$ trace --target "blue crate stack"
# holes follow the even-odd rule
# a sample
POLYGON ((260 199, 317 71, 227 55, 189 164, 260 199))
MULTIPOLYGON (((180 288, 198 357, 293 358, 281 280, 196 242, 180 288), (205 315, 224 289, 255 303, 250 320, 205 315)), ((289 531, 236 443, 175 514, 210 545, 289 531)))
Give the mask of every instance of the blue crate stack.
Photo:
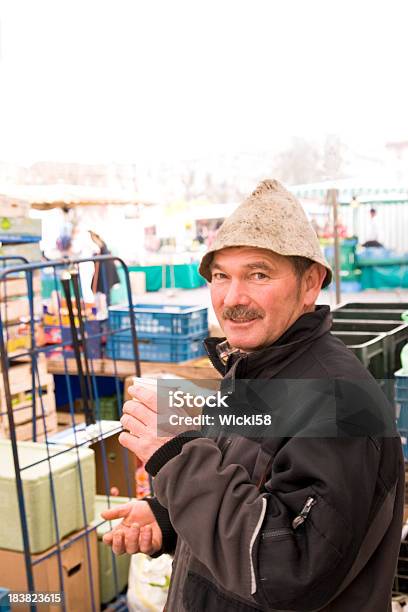
POLYGON ((1 612, 9 612, 11 608, 10 607, 9 602, 8 595, 10 591, 7 589, 0 587, 0 608, 1 612))
MULTIPOLYGON (((134 307, 140 359, 146 361, 169 362, 175 363, 189 360, 205 355, 203 341, 208 335, 208 312, 207 308, 192 306, 175 305, 137 304, 134 307)), ((131 337, 129 308, 122 306, 114 306, 109 309, 109 328, 111 332, 118 330, 123 330, 109 335, 106 348, 106 355, 112 359, 123 360, 134 360, 134 355, 131 337)))
POLYGON ((405 460, 408 461, 408 374, 405 370, 401 369, 395 372, 395 395, 396 409, 397 425, 401 438, 404 456, 405 460))

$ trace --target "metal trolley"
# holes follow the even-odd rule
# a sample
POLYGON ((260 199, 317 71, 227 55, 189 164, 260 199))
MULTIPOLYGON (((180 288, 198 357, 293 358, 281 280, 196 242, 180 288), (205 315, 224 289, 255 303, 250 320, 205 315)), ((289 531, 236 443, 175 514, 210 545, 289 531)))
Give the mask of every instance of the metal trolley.
MULTIPOLYGON (((128 498, 135 496, 135 458, 117 444, 124 390, 118 374, 118 362, 113 358, 109 360, 109 384, 117 409, 116 418, 108 421, 101 418, 102 393, 107 381, 101 374, 101 365, 105 363, 100 349, 110 335, 130 332, 133 348, 134 360, 127 364, 127 373, 140 376, 140 365, 135 321, 128 268, 121 259, 108 254, 94 257, 29 263, 22 257, 9 257, 0 259, 0 293, 4 301, 11 278, 25 279, 29 313, 27 322, 30 340, 27 349, 12 352, 8 351, 8 333, 7 306, 0 310, 0 353, 4 403, 0 409, 0 418, 8 420, 8 435, 12 451, 23 547, 21 551, 26 577, 27 592, 35 593, 38 589, 38 568, 52 558, 57 561, 58 589, 63 595, 59 610, 76 612, 66 597, 66 571, 63 560, 64 551, 80 538, 86 552, 87 579, 90 598, 83 611, 98 612, 100 599, 94 574, 97 570, 91 549, 91 540, 103 520, 91 520, 86 503, 87 493, 83 467, 80 460, 81 449, 91 447, 96 455, 96 492, 106 496, 106 508, 112 504, 112 475, 120 471, 123 485, 120 494, 128 498), (81 270, 83 265, 98 264, 102 273, 102 281, 106 282, 104 267, 109 260, 122 269, 125 282, 130 324, 127 328, 110 329, 108 319, 91 326, 92 318, 86 313, 81 281, 81 270), (29 525, 30 510, 25 497, 24 472, 41 463, 47 467, 55 545, 40 555, 34 554, 30 547, 33 529, 29 525), (40 442, 45 453, 41 459, 27 463, 21 461, 19 450, 18 429, 15 419, 19 408, 14 405, 10 377, 16 364, 30 364, 31 380, 27 382, 31 397, 31 441, 40 442), (75 468, 80 494, 81 529, 69 534, 63 533, 58 512, 57 485, 53 466, 54 458, 68 453, 76 458, 75 468), (40 372, 46 357, 52 356, 60 364, 59 387, 68 400, 65 407, 68 429, 57 434, 48 432, 45 401, 40 372), (38 340, 33 284, 33 279, 46 269, 53 279, 54 299, 58 301, 55 330, 59 339, 49 344, 38 340)), ((126 605, 118 579, 118 561, 108 548, 113 571, 114 597, 110 603, 105 602, 109 610, 126 610, 126 605)), ((37 604, 31 601, 24 609, 37 610, 37 604)))

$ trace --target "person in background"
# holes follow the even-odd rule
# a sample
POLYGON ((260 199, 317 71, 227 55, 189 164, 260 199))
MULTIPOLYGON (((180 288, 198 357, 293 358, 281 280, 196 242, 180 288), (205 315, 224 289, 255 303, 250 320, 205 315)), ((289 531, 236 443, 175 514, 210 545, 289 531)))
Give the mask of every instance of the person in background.
MULTIPOLYGON (((95 261, 95 271, 92 279, 91 286, 94 295, 103 294, 106 296, 106 305, 109 306, 110 302, 110 292, 111 288, 120 282, 120 280, 113 260, 108 260, 104 262, 95 261)), ((106 244, 98 234, 90 230, 89 233, 92 240, 97 246, 99 250, 97 254, 100 255, 109 255, 110 252, 106 244)))
POLYGON ((71 236, 67 234, 62 232, 57 239, 56 244, 56 248, 57 248, 61 258, 71 257, 72 251, 72 240, 71 236))
POLYGON ((378 214, 374 208, 370 208, 370 218, 368 228, 368 232, 367 234, 368 238, 365 243, 362 244, 363 247, 375 247, 380 248, 384 246, 378 241, 379 233, 376 216, 378 214))

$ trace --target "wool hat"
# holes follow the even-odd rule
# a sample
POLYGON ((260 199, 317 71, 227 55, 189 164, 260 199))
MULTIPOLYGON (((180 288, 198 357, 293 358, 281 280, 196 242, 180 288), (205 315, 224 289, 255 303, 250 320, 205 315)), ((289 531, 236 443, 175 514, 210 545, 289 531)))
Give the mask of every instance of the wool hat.
POLYGON ((223 223, 220 227, 211 248, 202 258, 199 269, 200 274, 211 283, 211 275, 210 266, 215 252, 225 248, 243 246, 267 249, 284 256, 298 256, 307 258, 326 267, 327 273, 322 286, 326 287, 332 281, 332 271, 321 250, 317 236, 302 207, 297 199, 277 181, 268 179, 261 182, 255 190, 223 223))

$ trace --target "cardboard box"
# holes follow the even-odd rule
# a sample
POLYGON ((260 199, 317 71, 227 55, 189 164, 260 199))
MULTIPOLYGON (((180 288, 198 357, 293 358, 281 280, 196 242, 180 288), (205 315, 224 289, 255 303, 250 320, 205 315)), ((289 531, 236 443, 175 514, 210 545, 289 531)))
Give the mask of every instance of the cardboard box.
MULTIPOLYGON (((47 417, 56 413, 54 391, 43 392, 42 397, 36 396, 35 411, 37 419, 42 418, 43 413, 47 417)), ((13 406, 13 415, 15 427, 32 422, 33 412, 32 401, 31 396, 27 396, 27 400, 13 406)), ((0 418, 6 431, 10 430, 6 404, 1 403, 1 407, 0 418)), ((48 432, 50 429, 55 430, 54 417, 48 422, 46 418, 47 428, 48 432)))
MULTIPOLYGON (((28 299, 27 296, 17 297, 0 303, 0 312, 3 324, 8 325, 6 324, 17 322, 21 319, 30 317, 30 307, 28 299)), ((41 314, 42 304, 38 297, 34 297, 33 304, 33 314, 38 316, 41 314)))
MULTIPOLYGON (((3 302, 17 296, 24 296, 27 300, 28 292, 28 281, 25 275, 22 277, 15 277, 7 275, 0 282, 0 301, 3 302)), ((32 281, 34 294, 40 297, 41 289, 41 280, 38 272, 34 272, 32 281)), ((22 262, 16 259, 15 265, 20 265, 22 262)))
MULTIPOLYGON (((31 377, 31 372, 27 379, 22 379, 20 385, 16 384, 11 385, 12 403, 15 426, 32 420, 33 413, 32 404, 31 377), (28 390, 23 389, 28 386, 28 390)), ((39 389, 36 390, 36 413, 37 417, 42 416, 43 412, 47 416, 56 411, 56 407, 54 389, 54 381, 52 376, 47 374, 42 378, 41 391, 41 398, 39 393, 39 389)), ((0 418, 3 422, 5 429, 9 429, 7 410, 7 405, 2 384, 0 384, 0 418)))
MULTIPOLYGON (((58 426, 59 430, 63 430, 69 427, 73 427, 72 417, 71 413, 65 412, 57 411, 57 418, 58 426)), ((85 423, 85 416, 82 414, 74 414, 74 424, 85 423)))
MULTIPOLYGON (((20 391, 21 390, 31 389, 32 385, 32 381, 31 374, 32 370, 31 365, 31 358, 30 361, 26 363, 21 363, 10 366, 8 370, 10 390, 12 394, 20 391)), ((47 384, 52 382, 47 370, 47 362, 44 354, 39 354, 37 358, 37 369, 35 379, 36 386, 39 380, 41 384, 47 384)), ((2 389, 3 383, 2 378, 0 378, 0 386, 2 389)))
MULTIPOLYGON (((95 611, 100 611, 99 574, 96 530, 91 530, 86 537, 85 531, 74 533, 60 542, 63 583, 63 588, 65 595, 65 608, 67 612, 91 612, 93 598, 95 611), (89 543, 90 560, 87 551, 87 538, 89 543), (88 580, 91 574, 92 581, 88 580)), ((61 591, 58 560, 57 547, 53 547, 41 554, 32 556, 32 563, 40 561, 33 566, 34 586, 36 591, 57 592, 61 591)), ((24 559, 24 553, 0 549, 0 574, 2 586, 14 591, 28 591, 24 559)), ((61 605, 39 605, 40 612, 61 612, 61 605)), ((12 606, 12 610, 28 612, 29 606, 18 604, 18 606, 12 606)))
POLYGON ((42 253, 40 248, 39 243, 27 243, 23 244, 2 244, 0 247, 0 254, 7 257, 16 255, 22 257, 26 258, 29 262, 40 261, 42 257, 42 253))
POLYGON ((136 471, 139 466, 137 457, 122 446, 120 444, 118 440, 119 434, 114 434, 101 441, 99 441, 89 447, 95 452, 96 475, 96 492, 103 495, 107 493, 107 485, 105 481, 103 460, 104 456, 103 447, 106 454, 106 458, 109 481, 109 488, 117 487, 119 495, 125 497, 136 497, 136 471))

